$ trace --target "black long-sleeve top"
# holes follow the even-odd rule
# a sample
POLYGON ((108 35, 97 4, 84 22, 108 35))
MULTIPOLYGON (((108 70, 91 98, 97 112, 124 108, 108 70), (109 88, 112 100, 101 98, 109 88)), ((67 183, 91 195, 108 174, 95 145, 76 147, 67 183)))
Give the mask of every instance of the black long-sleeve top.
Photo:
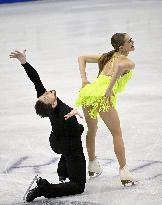
MULTIPOLYGON (((76 136, 74 137, 80 136, 80 135, 82 132, 83 131, 75 116, 72 117, 67 120, 63 119, 65 118, 63 117, 73 109, 64 103, 57 97, 57 105, 53 110, 52 114, 49 117, 51 123, 52 129, 52 131, 55 137, 59 138, 60 140, 62 139, 70 136, 71 137, 76 136)), ((37 91, 37 97, 39 97, 46 92, 46 90, 36 70, 27 62, 24 64, 22 64, 30 80, 34 83, 36 91, 37 91)))

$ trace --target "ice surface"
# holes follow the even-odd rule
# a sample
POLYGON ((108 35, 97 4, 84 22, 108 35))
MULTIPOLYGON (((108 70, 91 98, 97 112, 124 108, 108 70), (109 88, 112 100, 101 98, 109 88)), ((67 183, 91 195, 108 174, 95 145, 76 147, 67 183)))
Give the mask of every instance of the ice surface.
MULTIPOLYGON (((162 1, 146 0, 130 1, 88 0, 48 1, 0 5, 0 204, 22 204, 25 191, 35 174, 39 174, 53 182, 58 182, 56 171, 57 163, 60 156, 53 153, 49 145, 48 139, 51 128, 48 119, 41 119, 35 115, 34 106, 36 95, 32 84, 26 76, 25 72, 17 61, 9 58, 9 53, 15 49, 27 49, 28 60, 38 71, 43 82, 47 89, 56 88, 58 96, 70 105, 74 107, 74 102, 81 84, 78 67, 77 58, 81 54, 101 53, 112 49, 110 43, 110 37, 117 32, 127 32, 134 38, 136 50, 130 56, 136 64, 133 77, 126 89, 119 97, 118 110, 120 117, 126 149, 127 163, 129 167, 140 179, 140 184, 123 189, 118 176, 118 165, 113 151, 112 138, 105 125, 100 120, 96 141, 96 152, 104 171, 100 177, 87 181, 85 192, 79 195, 49 200, 39 199, 31 204, 71 204, 86 205, 90 204, 111 205, 162 205, 162 90, 162 55, 161 51, 162 45, 162 1)), ((87 67, 87 73, 90 80, 95 79, 98 71, 97 65, 90 63, 87 67)), ((82 137, 86 159, 87 155, 85 146, 86 129, 82 137)), ((82 123, 86 127, 84 120, 78 119, 82 123)))

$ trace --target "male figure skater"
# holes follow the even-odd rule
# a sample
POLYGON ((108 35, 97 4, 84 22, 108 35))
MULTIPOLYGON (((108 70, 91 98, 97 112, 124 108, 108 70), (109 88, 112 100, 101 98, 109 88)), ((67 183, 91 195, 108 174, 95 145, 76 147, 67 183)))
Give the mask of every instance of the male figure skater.
POLYGON ((19 60, 21 64, 24 68, 30 80, 34 83, 37 94, 38 99, 35 105, 35 109, 37 114, 42 118, 49 117, 51 123, 52 129, 49 140, 52 150, 57 153, 62 154, 59 162, 57 171, 60 181, 63 181, 69 178, 69 182, 54 184, 49 183, 46 179, 39 178, 36 182, 37 182, 37 186, 33 189, 30 190, 26 197, 26 201, 29 202, 33 201, 35 198, 43 196, 47 198, 52 198, 83 193, 85 188, 86 176, 86 163, 83 151, 81 139, 82 134, 84 129, 82 125, 78 123, 77 118, 73 115, 78 115, 81 117, 77 110, 74 110, 70 107, 64 103, 56 96, 56 90, 47 91, 44 87, 37 72, 26 60, 26 49, 22 52, 18 51, 11 52, 10 58, 15 58, 19 60))

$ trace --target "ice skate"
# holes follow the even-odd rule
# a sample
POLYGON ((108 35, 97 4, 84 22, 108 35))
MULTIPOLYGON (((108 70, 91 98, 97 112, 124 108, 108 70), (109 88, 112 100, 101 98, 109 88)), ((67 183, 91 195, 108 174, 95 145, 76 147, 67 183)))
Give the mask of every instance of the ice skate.
POLYGON ((29 202, 33 201, 35 198, 43 196, 42 194, 43 194, 39 187, 37 185, 36 187, 30 190, 29 191, 26 197, 26 201, 29 202))
POLYGON ((129 171, 127 165, 126 165, 121 169, 119 171, 120 178, 122 185, 126 186, 127 185, 133 184, 131 185, 133 185, 137 182, 138 182, 137 178, 129 171))
POLYGON ((88 170, 89 176, 93 178, 99 176, 102 172, 102 170, 98 161, 96 157, 93 161, 89 161, 88 170))
POLYGON ((27 199, 26 198, 26 196, 31 188, 34 182, 38 179, 38 175, 36 175, 31 182, 26 191, 23 197, 23 200, 27 199))
POLYGON ((37 186, 34 188, 30 190, 29 188, 27 195, 26 196, 26 201, 29 202, 33 201, 34 199, 38 197, 45 196, 47 187, 48 186, 51 184, 45 179, 43 179, 40 177, 38 178, 37 176, 36 180, 37 186))

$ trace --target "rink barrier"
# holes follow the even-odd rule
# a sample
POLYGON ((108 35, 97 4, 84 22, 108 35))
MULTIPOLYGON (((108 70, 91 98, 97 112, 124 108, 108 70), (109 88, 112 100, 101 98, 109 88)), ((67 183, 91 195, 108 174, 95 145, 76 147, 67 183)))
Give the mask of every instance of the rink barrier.
POLYGON ((13 3, 17 3, 20 2, 18 3, 23 2, 35 1, 39 1, 37 0, 0 0, 0 4, 4 4, 13 3))

